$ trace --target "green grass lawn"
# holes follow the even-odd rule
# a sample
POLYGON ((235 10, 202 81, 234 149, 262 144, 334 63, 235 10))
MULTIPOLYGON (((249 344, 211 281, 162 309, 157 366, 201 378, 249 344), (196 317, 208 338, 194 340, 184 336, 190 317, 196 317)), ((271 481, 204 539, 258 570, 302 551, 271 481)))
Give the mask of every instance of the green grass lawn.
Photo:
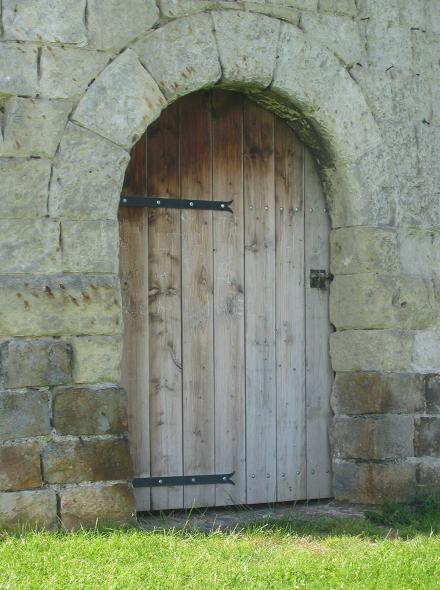
POLYGON ((395 511, 388 515, 386 511, 379 518, 380 524, 369 521, 325 520, 310 522, 275 522, 250 526, 239 532, 214 532, 207 534, 191 531, 165 531, 147 532, 135 528, 123 530, 114 529, 54 534, 37 532, 0 536, 0 590, 19 589, 101 589, 205 589, 293 589, 297 588, 326 589, 440 589, 440 515, 419 517, 402 513, 404 522, 399 530, 386 528, 383 524, 390 517, 399 522, 400 515, 395 511))

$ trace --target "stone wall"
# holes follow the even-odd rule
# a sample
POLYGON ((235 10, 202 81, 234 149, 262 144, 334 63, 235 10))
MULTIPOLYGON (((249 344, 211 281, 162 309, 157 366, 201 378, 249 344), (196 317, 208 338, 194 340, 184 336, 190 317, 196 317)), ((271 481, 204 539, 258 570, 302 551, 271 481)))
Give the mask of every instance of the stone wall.
POLYGON ((318 159, 332 220, 331 265, 335 280, 331 288, 332 361, 336 376, 333 396, 334 422, 332 430, 336 497, 353 501, 380 502, 385 497, 408 499, 419 486, 439 485, 440 477, 440 291, 439 107, 440 5, 437 0, 288 0, 243 2, 200 0, 2 0, 0 36, 0 333, 1 345, 0 440, 0 521, 2 525, 35 524, 51 527, 94 523, 97 517, 120 521, 128 520, 132 511, 131 471, 126 439, 125 393, 120 388, 121 325, 117 209, 120 190, 131 146, 168 103, 191 91, 216 84, 253 93, 254 98, 287 120, 318 159))

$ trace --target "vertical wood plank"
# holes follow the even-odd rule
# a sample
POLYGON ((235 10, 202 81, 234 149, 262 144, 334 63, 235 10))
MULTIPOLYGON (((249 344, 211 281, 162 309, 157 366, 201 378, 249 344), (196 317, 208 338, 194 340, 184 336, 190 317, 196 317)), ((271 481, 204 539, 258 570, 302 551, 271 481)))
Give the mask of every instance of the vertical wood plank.
MULTIPOLYGON (((182 225, 182 328, 183 382, 183 443, 184 473, 190 475, 214 473, 215 467, 213 330, 213 271, 212 212, 203 210, 183 210, 181 215, 182 225)), ((181 196, 193 199, 212 199, 212 173, 210 93, 200 92, 181 99, 180 112, 181 196)), ((210 506, 215 504, 215 485, 187 486, 184 490, 184 506, 210 506)))
POLYGON ((276 205, 276 348, 277 370, 277 501, 292 501, 306 498, 306 435, 305 412, 305 335, 304 248, 304 148, 287 125, 281 119, 275 119, 275 183, 276 205))
MULTIPOLYGON (((149 373, 150 395, 150 436, 151 476, 181 475, 183 471, 182 438, 181 287, 180 211, 175 209, 150 209, 149 214, 149 340, 150 360, 149 373)), ((147 183, 148 195, 175 197, 179 195, 179 133, 178 104, 174 104, 167 109, 148 131, 147 183)), ((151 510, 183 508, 183 487, 151 488, 151 510)))
MULTIPOLYGON (((150 476, 149 418, 149 397, 148 386, 149 374, 148 351, 148 220, 146 211, 141 209, 119 208, 120 234, 120 273, 124 330, 121 370, 121 382, 128 392, 128 407, 130 444, 135 476, 150 476)), ((144 195, 146 190, 146 141, 144 135, 133 149, 124 184, 123 193, 131 195, 144 195)), ((135 503, 137 511, 150 510, 150 489, 135 489, 135 503)))
POLYGON ((244 109, 244 175, 245 249, 246 393, 247 503, 273 502, 276 498, 276 387, 275 362, 275 241, 274 153, 273 136, 274 119, 272 115, 247 100, 244 109))
POLYGON ((217 213, 213 216, 214 238, 214 346, 215 372, 215 473, 234 473, 234 486, 220 485, 216 486, 216 505, 242 504, 246 502, 245 450, 244 309, 244 258, 243 225, 243 175, 242 171, 243 143, 242 133, 243 117, 242 96, 218 90, 213 95, 213 199, 233 199, 233 214, 217 213))
POLYGON ((330 452, 328 430, 330 415, 330 393, 333 379, 329 354, 329 290, 310 289, 309 274, 311 269, 321 269, 329 271, 329 221, 322 189, 314 160, 310 153, 306 149, 305 162, 305 192, 306 196, 305 231, 306 327, 306 394, 307 444, 307 495, 308 499, 327 498, 333 495, 332 486, 330 452))

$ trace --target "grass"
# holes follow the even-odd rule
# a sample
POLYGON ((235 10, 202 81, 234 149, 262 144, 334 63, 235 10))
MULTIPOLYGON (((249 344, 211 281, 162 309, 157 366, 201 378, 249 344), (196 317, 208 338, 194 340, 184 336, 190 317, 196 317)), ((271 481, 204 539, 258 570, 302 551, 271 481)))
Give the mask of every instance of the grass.
POLYGON ((415 507, 405 523, 399 524, 399 530, 383 527, 388 517, 396 523, 407 510, 389 504, 376 516, 365 521, 322 519, 311 522, 274 521, 263 524, 254 524, 235 532, 214 531, 208 534, 189 530, 147 532, 136 528, 81 531, 74 533, 57 533, 31 532, 0 537, 0 590, 21 589, 32 590, 97 589, 102 590, 167 589, 297 589, 379 589, 440 589, 440 511, 425 504, 422 518, 415 507))

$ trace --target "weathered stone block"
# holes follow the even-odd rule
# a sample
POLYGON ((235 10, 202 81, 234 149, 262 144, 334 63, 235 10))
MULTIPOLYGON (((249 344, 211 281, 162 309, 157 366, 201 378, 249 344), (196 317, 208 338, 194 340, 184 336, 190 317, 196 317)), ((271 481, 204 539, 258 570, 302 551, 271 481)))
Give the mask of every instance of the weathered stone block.
POLYGON ((3 0, 3 26, 6 39, 14 39, 26 41, 30 41, 78 44, 85 44, 87 40, 84 16, 85 12, 86 0, 59 0, 55 2, 51 0, 11 0, 3 0))
POLYGON ((53 484, 74 483, 89 481, 120 480, 128 480, 132 478, 132 465, 127 441, 123 439, 98 440, 63 441, 52 442, 45 446, 42 453, 43 461, 43 474, 45 482, 53 484))
POLYGON ((165 25, 165 26, 150 33, 143 39, 136 43, 133 47, 142 62, 157 82, 161 90, 169 101, 174 100, 180 96, 204 87, 211 87, 221 78, 221 69, 213 29, 213 22, 211 16, 206 14, 200 14, 192 17, 183 18, 165 25))
POLYGON ((47 435, 51 432, 50 416, 49 395, 47 391, 43 390, 33 390, 12 391, 0 391, 0 439, 5 440, 47 435))
POLYGON ((433 375, 427 378, 426 387, 426 397, 427 413, 440 413, 440 375, 433 375))
POLYGON ((36 273, 47 274, 59 273, 61 269, 60 234, 60 223, 56 220, 46 218, 44 219, 16 219, 0 220, 0 274, 7 274, 36 273))
POLYGON ((422 411, 424 407, 424 392, 425 386, 424 377, 420 375, 402 374, 391 374, 372 372, 370 373, 338 373, 335 378, 332 393, 332 407, 335 414, 359 415, 366 414, 379 414, 397 412, 412 413, 422 411))
POLYGON ((16 44, 0 43, 0 95, 10 95, 33 96, 37 93, 37 59, 38 49, 35 47, 30 47, 16 44))
POLYGON ((99 49, 120 49, 124 47, 131 41, 139 37, 146 32, 158 21, 159 11, 154 0, 132 0, 123 4, 118 0, 88 0, 88 22, 89 46, 99 49))
POLYGON ((11 491, 39 487, 42 483, 40 467, 40 443, 22 443, 8 446, 0 445, 0 490, 5 491, 11 491))
POLYGON ((128 49, 120 55, 101 73, 90 87, 74 112, 72 119, 89 129, 116 143, 128 149, 137 141, 150 123, 155 120, 166 105, 166 101, 152 77, 141 65, 134 52, 128 49))
POLYGON ((404 227, 400 230, 399 237, 401 267, 403 272, 429 278, 440 278, 440 227, 436 226, 431 228, 415 227, 404 227))
POLYGON ((386 22, 390 21, 399 22, 399 0, 387 0, 387 2, 383 2, 383 0, 357 0, 358 11, 361 18, 381 21, 386 22))
POLYGON ((76 125, 68 124, 54 162, 52 184, 51 182, 49 208, 51 216, 66 218, 91 220, 96 219, 116 219, 119 205, 119 200, 126 167, 130 156, 126 151, 103 138, 76 125))
POLYGON ((369 21, 366 26, 367 46, 368 60, 369 66, 379 69, 383 71, 391 67, 396 67, 403 70, 410 71, 412 64, 412 42, 410 29, 406 26, 400 26, 395 24, 391 24, 385 20, 383 21, 369 21))
POLYGON ((378 273, 396 273, 399 269, 399 257, 396 231, 370 227, 349 227, 336 229, 331 232, 331 271, 335 274, 343 274, 378 273))
POLYGON ((420 488, 426 492, 431 492, 438 493, 440 486, 440 459, 429 458, 425 458, 419 462, 419 480, 420 488))
POLYGON ((356 0, 320 0, 319 7, 320 11, 325 13, 355 16, 357 15, 357 4, 356 0))
POLYGON ((377 464, 348 462, 336 459, 333 463, 334 487, 334 492, 337 500, 368 504, 381 504, 385 499, 400 502, 405 502, 414 498, 416 494, 416 463, 409 462, 377 464))
POLYGON ((415 335, 413 359, 412 367, 414 371, 424 373, 433 373, 437 371, 440 366, 440 330, 434 330, 432 331, 418 331, 415 335))
POLYGON ((71 103, 67 101, 14 97, 6 100, 3 105, 4 109, 3 122, 3 142, 0 142, 0 156, 17 157, 26 157, 31 156, 47 158, 52 158, 61 139, 67 120, 68 115, 72 107, 71 103))
POLYGON ((414 440, 416 456, 427 456, 440 457, 440 417, 427 417, 423 416, 415 419, 415 442, 414 440))
POLYGON ((122 338, 118 336, 83 336, 71 339, 71 343, 73 350, 73 377, 75 383, 116 383, 120 382, 120 366, 122 351, 122 338))
POLYGON ((330 305, 330 314, 331 322, 339 329, 373 329, 402 328, 425 329, 437 324, 440 311, 440 300, 436 295, 435 287, 431 281, 408 276, 379 275, 371 274, 336 276, 331 286, 330 305))
POLYGON ((64 435, 85 435, 120 434, 128 430, 127 415, 127 397, 124 389, 117 387, 80 387, 76 386, 59 388, 54 391, 53 406, 53 424, 58 433, 64 435))
POLYGON ((0 219, 15 218, 24 219, 44 216, 47 212, 48 189, 51 166, 49 160, 39 159, 25 160, 5 159, 0 161, 0 219))
POLYGON ((316 9, 317 0, 290 0, 281 4, 277 1, 262 2, 258 0, 247 2, 235 2, 228 0, 159 0, 158 4, 161 10, 161 14, 166 18, 176 18, 210 10, 219 10, 219 9, 247 11, 271 16, 298 25, 300 16, 300 9, 312 10, 316 9))
POLYGON ((133 490, 129 485, 117 484, 110 486, 94 486, 80 487, 62 491, 60 495, 61 519, 63 527, 70 530, 82 527, 94 527, 99 522, 111 524, 130 524, 134 522, 134 507, 133 490))
POLYGON ((393 117, 393 99, 391 85, 390 73, 388 72, 363 67, 361 63, 356 63, 350 69, 350 74, 360 86, 374 117, 378 121, 380 125, 383 125, 393 117))
POLYGON ((4 388, 16 388, 59 385, 69 383, 72 378, 72 352, 70 344, 60 340, 12 340, 2 345, 2 361, 1 378, 4 388))
POLYGON ((58 336, 62 334, 74 335, 79 334, 86 335, 97 334, 104 335, 119 334, 121 330, 121 314, 119 278, 111 275, 89 276, 70 275, 43 277, 18 277, 9 275, 2 278, 0 286, 0 335, 29 336, 58 336))
POLYGON ((374 371, 399 372, 412 371, 412 356, 414 341, 414 334, 410 332, 394 330, 351 330, 349 331, 337 332, 331 335, 330 348, 333 368, 336 372, 341 371, 374 371))
POLYGON ((23 527, 53 530, 58 527, 56 493, 52 490, 46 489, 41 490, 0 493, 0 529, 9 530, 16 530, 20 531, 23 527))
POLYGON ((331 432, 333 450, 335 458, 373 460, 396 459, 414 455, 413 439, 414 435, 414 421, 412 416, 402 415, 388 415, 373 418, 336 416, 333 421, 331 432))
POLYGON ((326 15, 315 15, 311 13, 304 13, 301 17, 301 27, 309 36, 329 49, 342 60, 345 64, 349 65, 362 61, 363 51, 363 43, 361 39, 357 22, 351 18, 344 18, 340 16, 326 15))
POLYGON ((221 11, 213 13, 214 24, 222 69, 222 84, 235 88, 244 86, 248 90, 254 88, 265 88, 269 86, 272 80, 280 31, 280 21, 260 15, 242 12, 221 11))
POLYGON ((40 96, 50 98, 76 98, 82 96, 89 85, 101 72, 109 62, 113 54, 85 49, 66 47, 47 46, 42 48, 40 71, 39 92, 40 96))
POLYGON ((117 221, 83 221, 63 220, 61 225, 63 245, 62 266, 63 271, 69 273, 94 273, 117 273, 119 266, 119 227, 117 221))

